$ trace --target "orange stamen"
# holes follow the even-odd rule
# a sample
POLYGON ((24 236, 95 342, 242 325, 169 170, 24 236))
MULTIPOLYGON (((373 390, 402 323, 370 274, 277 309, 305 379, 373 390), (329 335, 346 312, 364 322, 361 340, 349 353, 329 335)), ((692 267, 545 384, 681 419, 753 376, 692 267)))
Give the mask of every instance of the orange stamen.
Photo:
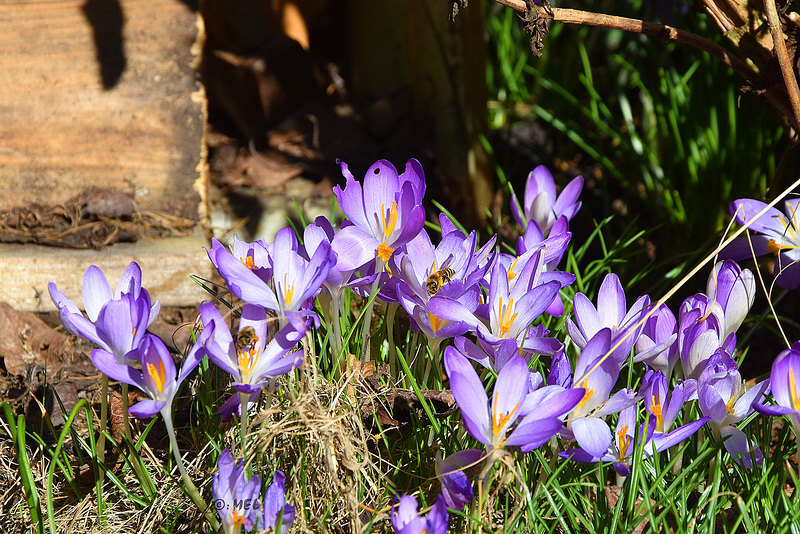
POLYGON ((245 258, 240 258, 240 260, 248 269, 252 270, 255 268, 254 261, 253 257, 249 256, 245 258))
POLYGON ((251 375, 260 355, 260 349, 252 346, 248 347, 244 347, 238 351, 238 364, 243 378, 251 375))
POLYGON ((394 248, 390 247, 384 242, 380 244, 376 250, 375 255, 383 261, 389 261, 393 253, 394 248))
POLYGON ((628 425, 624 425, 617 433, 618 437, 618 443, 619 455, 620 459, 627 457, 627 450, 630 445, 632 440, 627 434, 628 429, 628 425))
POLYGON ((505 441, 505 436, 500 436, 499 433, 502 428, 513 418, 521 403, 517 403, 510 413, 506 414, 497 414, 497 406, 498 404, 497 397, 500 393, 495 391, 494 396, 492 409, 493 413, 493 442, 497 442, 498 438, 503 438, 501 442, 496 446, 501 447, 505 441))
POLYGON ((583 408, 589 401, 593 396, 594 394, 594 390, 590 388, 586 388, 585 385, 583 387, 585 388, 585 392, 584 396, 577 406, 577 408, 583 408))
POLYGON ((438 332, 448 321, 440 318, 436 316, 431 312, 429 312, 429 316, 431 324, 431 327, 434 333, 438 332))
POLYGON ((159 360, 158 367, 152 363, 148 363, 148 373, 151 378, 155 384, 158 392, 162 393, 166 379, 166 375, 164 366, 163 361, 159 360))
POLYGON ((518 313, 510 314, 513 310, 513 303, 514 299, 510 298, 507 306, 503 309, 503 298, 500 296, 498 309, 499 311, 499 325, 502 337, 510 332, 511 326, 518 315, 518 313))
POLYGON ((798 396, 796 381, 793 370, 790 366, 789 373, 789 382, 790 394, 792 402, 792 406, 796 411, 800 411, 800 396, 798 396))
POLYGON ((650 410, 656 418, 656 431, 663 432, 664 430, 663 428, 664 424, 662 412, 662 408, 660 404, 656 402, 655 396, 652 396, 652 405, 650 408, 650 410))
POLYGON ((240 515, 236 509, 235 508, 232 512, 233 524, 235 526, 243 526, 245 523, 245 518, 244 514, 240 515))
POLYGON ((387 223, 385 212, 385 208, 383 204, 381 206, 382 224, 384 236, 388 238, 393 232, 396 225, 398 216, 397 213, 397 202, 393 201, 389 211, 389 218, 387 223))
POLYGON ((507 278, 509 282, 519 275, 517 275, 514 271, 515 268, 519 259, 519 257, 517 257, 511 265, 508 271, 507 272, 507 278))
POLYGON ((288 278, 288 273, 284 275, 284 293, 285 307, 288 309, 291 305, 293 297, 294 284, 288 287, 287 276, 288 278))
POLYGON ((733 405, 734 406, 736 400, 738 400, 734 397, 731 397, 727 404, 727 413, 732 414, 735 412, 733 405))

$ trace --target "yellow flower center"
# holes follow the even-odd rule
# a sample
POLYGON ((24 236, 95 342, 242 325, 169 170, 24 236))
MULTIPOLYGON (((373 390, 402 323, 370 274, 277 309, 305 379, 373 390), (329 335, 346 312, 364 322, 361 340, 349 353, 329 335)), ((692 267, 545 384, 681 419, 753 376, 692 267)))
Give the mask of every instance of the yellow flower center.
POLYGON ((497 447, 501 447, 505 442, 505 431, 502 436, 500 433, 503 428, 515 415, 521 403, 517 403, 510 413, 506 414, 500 413, 499 415, 497 412, 498 399, 499 392, 495 392, 494 394, 492 410, 493 412, 493 441, 497 447))
POLYGON ((632 441, 632 439, 627 435, 628 427, 630 426, 626 425, 621 427, 617 433, 618 439, 619 456, 621 460, 627 456, 627 451, 632 441))
MULTIPOLYGON (((242 527, 245 523, 245 515, 241 514, 234 508, 232 512, 233 526, 236 527, 242 527)), ((235 532, 239 532, 239 528, 236 528, 235 532)))
POLYGON ((389 217, 387 222, 385 206, 382 204, 381 208, 382 224, 384 235, 386 238, 390 237, 393 232, 397 222, 397 202, 393 201, 389 211, 389 217))
POLYGON ((584 396, 580 402, 578 403, 577 408, 583 408, 589 401, 593 396, 594 394, 594 390, 590 388, 586 387, 584 383, 585 392, 584 396))
POLYGON ((790 366, 789 373, 789 384, 792 406, 796 411, 800 411, 800 396, 798 396, 796 381, 793 370, 790 366))
POLYGON ((383 228, 384 240, 379 245, 375 252, 375 256, 379 258, 383 261, 389 261, 394 250, 395 249, 387 245, 387 240, 393 233, 398 219, 397 208, 397 202, 393 201, 389 211, 389 216, 387 221, 385 205, 383 203, 381 206, 382 230, 383 228))
POLYGON ((737 398, 732 396, 728 402, 727 405, 727 413, 732 414, 733 414, 735 410, 734 408, 735 400, 736 402, 737 398))
POLYGON ((435 333, 439 331, 447 322, 447 320, 441 319, 433 314, 432 312, 429 312, 429 316, 432 330, 435 333))
POLYGON ((777 242, 773 239, 769 239, 767 246, 767 250, 776 256, 783 250, 789 250, 797 248, 796 246, 788 244, 780 243, 777 242))
POLYGON ((390 259, 393 253, 394 249, 390 247, 383 241, 376 250, 375 255, 383 261, 386 262, 390 259))
POLYGON ((662 406, 656 401, 655 394, 652 398, 652 403, 650 410, 656 418, 656 432, 664 432, 664 424, 662 412, 662 406))
POLYGON ((509 333, 512 325, 519 313, 513 313, 513 303, 514 299, 510 297, 508 304, 504 309, 503 304, 503 298, 500 296, 498 309, 499 321, 501 336, 504 336, 509 333))
POLYGON ((248 269, 252 270, 255 268, 254 261, 253 257, 249 256, 245 258, 240 258, 240 260, 248 269))
POLYGON ((293 299, 294 283, 290 287, 287 280, 288 273, 284 275, 284 305, 286 309, 290 308, 293 299))
POLYGON ((152 363, 147 363, 148 373, 153 382, 155 383, 158 393, 162 393, 166 379, 166 375, 164 366, 163 361, 159 360, 158 367, 152 363))
POLYGON ((254 346, 250 345, 238 350, 238 363, 241 374, 242 374, 243 382, 249 383, 248 377, 251 375, 260 355, 260 349, 254 346))
POLYGON ((518 276, 516 272, 514 272, 514 270, 516 266, 519 259, 519 257, 516 257, 514 261, 509 268, 507 272, 507 278, 509 282, 518 276))

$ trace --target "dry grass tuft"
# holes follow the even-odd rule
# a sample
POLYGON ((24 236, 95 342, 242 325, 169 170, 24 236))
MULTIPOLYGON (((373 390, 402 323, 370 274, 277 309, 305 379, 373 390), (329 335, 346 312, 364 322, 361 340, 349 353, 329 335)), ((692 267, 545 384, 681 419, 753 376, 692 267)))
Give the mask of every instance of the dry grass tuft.
MULTIPOLYGON (((361 532, 364 527, 376 514, 374 510, 384 497, 385 485, 380 482, 386 475, 380 468, 382 464, 374 446, 370 447, 371 437, 365 430, 357 409, 344 391, 347 386, 346 378, 339 384, 327 384, 317 375, 313 356, 302 366, 300 380, 285 387, 281 406, 263 412, 254 422, 258 429, 253 432, 253 454, 273 459, 279 469, 292 469, 294 476, 287 480, 287 501, 297 507, 297 517, 294 528, 312 532, 361 532), (306 521, 306 517, 318 519, 306 521)), ((265 477, 271 476, 272 472, 264 472, 265 477)))

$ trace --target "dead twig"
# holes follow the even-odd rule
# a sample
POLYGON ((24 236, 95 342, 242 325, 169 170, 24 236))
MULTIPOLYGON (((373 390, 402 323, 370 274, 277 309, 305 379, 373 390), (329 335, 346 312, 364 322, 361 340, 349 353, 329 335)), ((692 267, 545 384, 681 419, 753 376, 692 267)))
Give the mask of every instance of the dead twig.
MULTIPOLYGON (((640 20, 578 10, 549 7, 543 5, 537 11, 540 18, 548 18, 556 22, 571 24, 587 25, 643 34, 661 39, 668 42, 673 41, 679 42, 707 52, 732 69, 746 80, 751 81, 757 77, 757 73, 743 61, 721 46, 695 34, 669 26, 640 20)), ((528 13, 528 7, 525 0, 494 0, 498 3, 520 12, 528 13)))
POLYGON ((770 33, 772 37, 774 54, 778 62, 785 84, 791 106, 795 124, 800 124, 800 91, 791 61, 788 53, 781 23, 778 14, 775 0, 764 0, 765 12, 770 33))

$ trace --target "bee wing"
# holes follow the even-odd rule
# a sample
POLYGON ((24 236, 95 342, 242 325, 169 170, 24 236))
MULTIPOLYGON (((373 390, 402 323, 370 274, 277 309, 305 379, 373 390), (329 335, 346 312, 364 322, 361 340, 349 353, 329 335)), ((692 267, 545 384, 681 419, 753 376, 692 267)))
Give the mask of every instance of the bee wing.
POLYGON ((444 261, 439 268, 439 271, 441 271, 450 267, 450 266, 453 262, 455 258, 453 255, 449 255, 444 261))

